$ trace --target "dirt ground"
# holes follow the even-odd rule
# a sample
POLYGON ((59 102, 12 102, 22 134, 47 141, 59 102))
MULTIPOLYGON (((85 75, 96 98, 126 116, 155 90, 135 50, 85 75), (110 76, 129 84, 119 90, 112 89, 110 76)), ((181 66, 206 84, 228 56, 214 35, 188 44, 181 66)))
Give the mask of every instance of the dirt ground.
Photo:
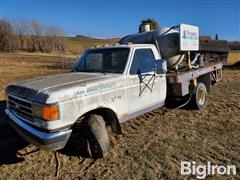
MULTIPOLYGON (((54 152, 48 152, 43 150, 39 150, 35 147, 27 143, 15 133, 13 129, 6 124, 0 124, 0 179, 29 179, 33 178, 42 179, 84 178, 111 179, 177 179, 194 178, 194 176, 180 176, 180 161, 185 160, 205 164, 209 161, 213 164, 224 165, 236 165, 238 175, 231 178, 240 179, 240 86, 240 68, 228 68, 224 70, 224 80, 217 84, 213 89, 209 96, 208 107, 202 111, 183 109, 171 111, 165 107, 157 109, 122 124, 123 135, 113 137, 114 148, 105 158, 97 160, 90 159, 87 155, 80 151, 78 146, 73 146, 73 142, 68 143, 66 148, 60 151, 54 152)), ((0 89, 4 88, 9 83, 16 81, 44 75, 67 72, 73 62, 73 58, 54 57, 36 55, 0 54, 0 89), (64 59, 65 63, 65 69, 62 65, 64 59)), ((3 111, 5 103, 4 98, 4 93, 0 91, 0 117, 4 115, 3 111)), ((229 180, 230 176, 209 176, 210 179, 220 178, 229 180)))

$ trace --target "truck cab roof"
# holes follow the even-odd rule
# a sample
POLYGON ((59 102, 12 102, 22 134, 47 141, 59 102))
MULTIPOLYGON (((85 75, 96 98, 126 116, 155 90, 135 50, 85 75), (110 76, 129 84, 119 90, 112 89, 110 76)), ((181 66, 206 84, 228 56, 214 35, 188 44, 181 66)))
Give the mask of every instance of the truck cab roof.
POLYGON ((93 49, 102 49, 117 48, 155 48, 155 45, 151 44, 119 44, 115 45, 109 46, 104 46, 92 48, 93 49))

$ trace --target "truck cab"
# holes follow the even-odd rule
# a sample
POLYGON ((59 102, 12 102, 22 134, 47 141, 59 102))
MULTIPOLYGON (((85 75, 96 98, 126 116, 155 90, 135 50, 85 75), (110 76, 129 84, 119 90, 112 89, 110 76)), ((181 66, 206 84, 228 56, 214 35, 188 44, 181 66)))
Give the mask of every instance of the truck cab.
MULTIPOLYGON (((109 139, 105 127, 109 125, 114 133, 121 133, 120 123, 128 120, 155 108, 163 106, 167 95, 166 64, 165 60, 162 60, 156 47, 151 44, 128 44, 88 49, 76 63, 70 73, 64 74, 54 75, 18 82, 10 85, 6 88, 7 102, 7 107, 5 111, 10 118, 9 122, 16 131, 25 139, 29 142, 47 150, 55 150, 63 148, 66 144, 72 132, 72 128, 76 123, 85 124, 88 128, 95 136, 102 152, 107 152, 109 148, 109 139), (105 138, 100 137, 102 134, 105 138)), ((90 145, 92 139, 88 139, 90 145)))

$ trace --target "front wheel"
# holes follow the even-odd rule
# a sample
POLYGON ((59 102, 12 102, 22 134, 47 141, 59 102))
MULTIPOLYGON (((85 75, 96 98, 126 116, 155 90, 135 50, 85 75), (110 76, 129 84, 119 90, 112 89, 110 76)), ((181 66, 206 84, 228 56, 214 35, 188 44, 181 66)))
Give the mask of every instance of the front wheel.
POLYGON ((205 108, 207 106, 208 100, 208 95, 206 87, 203 83, 198 83, 197 87, 196 88, 195 92, 192 97, 191 102, 191 106, 192 108, 200 110, 205 108))
POLYGON ((89 152, 93 159, 94 158, 95 159, 104 157, 110 150, 112 146, 110 141, 106 126, 105 122, 102 116, 101 116, 94 114, 90 114, 88 119, 86 127, 87 129, 86 135, 89 146, 89 152))

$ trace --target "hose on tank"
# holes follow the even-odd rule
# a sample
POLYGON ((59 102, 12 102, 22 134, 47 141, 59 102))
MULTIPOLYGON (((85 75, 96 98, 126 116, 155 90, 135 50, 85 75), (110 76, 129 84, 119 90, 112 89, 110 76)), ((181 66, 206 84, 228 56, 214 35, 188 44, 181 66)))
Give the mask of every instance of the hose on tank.
POLYGON ((185 106, 189 103, 192 97, 192 95, 190 92, 189 97, 189 98, 186 102, 175 108, 165 111, 164 114, 167 113, 172 112, 185 106))
POLYGON ((166 34, 173 29, 175 29, 179 27, 181 25, 175 25, 177 26, 173 26, 169 28, 169 29, 159 36, 160 37, 164 36, 166 34))
POLYGON ((189 103, 192 97, 192 94, 190 93, 188 101, 187 101, 183 104, 179 106, 178 107, 173 109, 174 110, 175 110, 179 109, 183 107, 189 103))

